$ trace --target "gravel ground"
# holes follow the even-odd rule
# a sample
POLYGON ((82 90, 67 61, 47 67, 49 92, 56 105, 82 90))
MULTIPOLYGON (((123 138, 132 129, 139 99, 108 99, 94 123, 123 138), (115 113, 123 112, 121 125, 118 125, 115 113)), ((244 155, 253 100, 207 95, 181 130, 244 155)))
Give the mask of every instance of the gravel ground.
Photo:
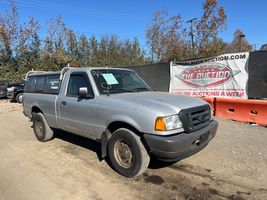
POLYGON ((217 199, 241 200, 248 199, 262 200, 267 199, 267 128, 260 127, 223 120, 219 120, 219 129, 215 138, 204 150, 189 158, 171 165, 152 161, 148 170, 141 176, 131 179, 122 177, 114 172, 105 160, 99 161, 100 146, 96 142, 63 132, 57 132, 54 140, 44 143, 40 143, 35 139, 31 125, 27 118, 23 116, 21 105, 10 103, 6 100, 0 100, 0 200, 19 200, 86 199, 93 199, 97 200, 106 199, 149 199, 153 200, 162 199, 184 199, 188 200, 217 199))

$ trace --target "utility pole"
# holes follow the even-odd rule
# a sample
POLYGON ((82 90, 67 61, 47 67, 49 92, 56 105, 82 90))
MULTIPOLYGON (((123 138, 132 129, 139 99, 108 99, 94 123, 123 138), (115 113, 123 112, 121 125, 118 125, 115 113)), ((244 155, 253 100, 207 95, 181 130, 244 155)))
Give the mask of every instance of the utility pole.
POLYGON ((239 36, 239 52, 241 52, 241 42, 242 38, 246 37, 244 36, 246 35, 242 34, 240 35, 239 36))
POLYGON ((257 51, 257 45, 255 44, 253 44, 254 51, 257 51))
POLYGON ((194 45, 194 41, 193 26, 193 21, 197 19, 198 18, 193 18, 189 20, 185 23, 190 23, 190 34, 189 34, 191 37, 192 46, 192 50, 193 58, 195 56, 195 52, 194 47, 195 49, 194 45))

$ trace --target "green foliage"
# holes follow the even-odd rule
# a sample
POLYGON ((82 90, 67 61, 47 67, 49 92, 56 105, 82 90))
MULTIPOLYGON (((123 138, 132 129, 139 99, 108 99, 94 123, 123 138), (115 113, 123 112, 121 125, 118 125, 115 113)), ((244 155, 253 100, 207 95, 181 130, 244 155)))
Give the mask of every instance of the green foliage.
POLYGON ((121 40, 116 36, 103 36, 98 39, 93 35, 89 38, 84 35, 80 35, 66 26, 61 16, 54 19, 48 20, 46 28, 46 34, 42 39, 39 32, 40 26, 38 21, 31 17, 26 23, 19 25, 19 19, 18 10, 14 2, 12 1, 9 9, 4 16, 0 14, 0 79, 8 79, 14 82, 21 82, 27 72, 31 70, 56 71, 60 70, 68 64, 74 67, 91 66, 95 67, 114 66, 118 66, 141 65, 146 63, 145 52, 141 48, 139 42, 136 37, 132 40, 121 40))
POLYGON ((146 34, 150 52, 149 59, 141 47, 137 38, 121 40, 116 35, 104 35, 99 38, 92 35, 88 38, 85 34, 80 35, 70 28, 66 26, 61 16, 48 21, 46 27, 46 34, 41 38, 39 21, 32 17, 24 24, 19 24, 19 13, 14 1, 11 1, 10 8, 4 13, 0 13, 0 79, 8 79, 14 82, 20 82, 21 80, 29 70, 59 71, 69 63, 72 67, 94 66, 92 67, 118 66, 120 67, 141 65, 149 63, 188 59, 194 57, 213 56, 227 52, 251 51, 252 47, 245 38, 241 30, 236 31, 232 42, 228 44, 218 37, 218 34, 226 28, 226 15, 223 7, 218 6, 218 0, 205 0, 203 4, 203 13, 199 20, 194 20, 191 27, 186 25, 181 16, 177 14, 172 16, 169 15, 167 10, 163 9, 156 12, 147 27, 146 34), (190 39, 193 34, 194 40, 192 45, 190 39), (192 49, 193 44, 195 48, 194 53, 192 49))

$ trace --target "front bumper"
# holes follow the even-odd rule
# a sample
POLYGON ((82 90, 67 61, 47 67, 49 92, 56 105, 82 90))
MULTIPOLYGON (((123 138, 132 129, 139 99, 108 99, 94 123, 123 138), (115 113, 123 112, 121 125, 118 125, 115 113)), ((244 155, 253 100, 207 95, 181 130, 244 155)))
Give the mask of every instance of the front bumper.
POLYGON ((8 91, 7 93, 7 97, 11 99, 15 98, 14 97, 14 92, 8 91))
POLYGON ((218 123, 216 120, 212 120, 208 126, 196 131, 189 133, 181 133, 176 135, 166 136, 160 136, 148 134, 144 134, 144 139, 150 150, 150 152, 160 160, 167 161, 178 161, 188 157, 200 151, 207 146, 210 140, 213 139, 217 131, 218 123))
POLYGON ((0 98, 6 98, 7 96, 7 92, 0 92, 0 98))

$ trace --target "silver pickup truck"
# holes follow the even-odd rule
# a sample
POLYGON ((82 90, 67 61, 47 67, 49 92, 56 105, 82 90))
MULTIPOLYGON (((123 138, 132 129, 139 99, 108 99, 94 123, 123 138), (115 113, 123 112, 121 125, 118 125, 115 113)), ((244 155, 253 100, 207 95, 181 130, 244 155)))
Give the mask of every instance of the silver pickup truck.
POLYGON ((199 99, 176 95, 163 92, 155 92, 140 78, 136 72, 128 69, 110 68, 65 68, 60 72, 32 72, 28 74, 23 96, 23 102, 24 114, 33 121, 33 127, 36 138, 43 142, 52 139, 54 130, 59 129, 101 142, 101 154, 104 159, 107 155, 114 169, 123 176, 131 177, 139 175, 145 171, 149 164, 152 155, 160 160, 171 162, 178 161, 194 154, 203 149, 216 134, 218 123, 211 116, 210 106, 206 102, 199 99))

